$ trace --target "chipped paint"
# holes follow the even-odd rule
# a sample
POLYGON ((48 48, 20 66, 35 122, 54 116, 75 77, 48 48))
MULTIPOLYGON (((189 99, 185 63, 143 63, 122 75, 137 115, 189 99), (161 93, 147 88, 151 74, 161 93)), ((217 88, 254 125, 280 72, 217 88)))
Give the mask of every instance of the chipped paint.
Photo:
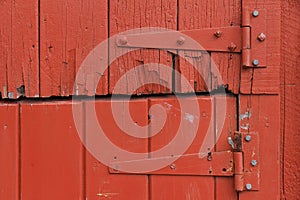
POLYGON ((240 114, 240 120, 244 120, 246 118, 250 119, 251 117, 251 112, 248 111, 244 114, 240 114))
POLYGON ((114 196, 117 196, 119 194, 117 193, 100 193, 98 194, 97 195, 97 196, 106 198, 110 198, 114 196))
POLYGON ((10 98, 10 99, 14 98, 14 93, 13 92, 9 92, 8 94, 8 98, 10 98))
POLYGON ((240 126, 241 129, 248 130, 250 129, 250 126, 248 122, 247 124, 243 125, 240 126))
POLYGON ((195 116, 188 113, 185 113, 185 115, 184 119, 188 120, 190 123, 193 123, 195 118, 195 116))

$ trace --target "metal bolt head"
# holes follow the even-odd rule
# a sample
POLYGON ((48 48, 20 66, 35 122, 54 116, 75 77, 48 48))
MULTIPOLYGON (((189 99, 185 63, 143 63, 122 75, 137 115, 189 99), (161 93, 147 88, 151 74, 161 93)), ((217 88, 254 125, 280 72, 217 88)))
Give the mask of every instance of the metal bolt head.
POLYGON ((260 33, 257 37, 258 40, 262 42, 263 41, 266 39, 266 35, 264 33, 260 33))
POLYGON ((252 63, 253 63, 254 66, 258 66, 259 65, 259 61, 256 59, 254 59, 252 63))
POLYGON ((228 47, 228 48, 232 53, 236 48, 237 46, 232 42, 231 42, 228 47))
POLYGON ((259 14, 260 13, 256 10, 255 9, 252 13, 253 17, 257 17, 259 14))
POLYGON ((171 170, 175 170, 176 169, 176 165, 175 164, 171 164, 170 167, 171 170))
POLYGON ((123 36, 118 39, 118 43, 121 45, 126 45, 128 42, 128 40, 126 36, 123 36))
POLYGON ((245 141, 250 142, 251 141, 251 137, 252 136, 248 135, 246 136, 245 137, 245 141))
POLYGON ((180 36, 177 41, 178 46, 179 45, 183 45, 185 41, 185 38, 181 36, 180 36))
POLYGON ((249 182, 247 185, 246 183, 246 189, 248 190, 252 190, 252 186, 249 182))
POLYGON ((257 164, 257 161, 256 160, 252 160, 251 163, 251 164, 254 168, 257 164))
POLYGON ((222 36, 222 32, 220 31, 216 31, 214 34, 216 38, 220 38, 222 36))

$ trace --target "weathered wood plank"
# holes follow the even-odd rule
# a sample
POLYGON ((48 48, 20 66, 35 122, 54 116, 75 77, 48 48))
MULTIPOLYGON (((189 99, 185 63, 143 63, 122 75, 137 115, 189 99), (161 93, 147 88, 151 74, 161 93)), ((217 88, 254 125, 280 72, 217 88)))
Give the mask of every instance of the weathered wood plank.
POLYGON ((75 75, 84 59, 96 45, 107 38, 107 23, 107 1, 98 1, 90 0, 86 1, 80 0, 75 0, 61 1, 57 0, 51 1, 41 0, 40 5, 40 11, 41 17, 40 21, 41 37, 40 45, 41 45, 40 85, 41 91, 41 96, 68 96, 75 93, 84 94, 95 94, 95 90, 98 95, 107 94, 108 89, 107 82, 107 71, 102 75, 98 85, 94 80, 99 77, 92 71, 86 71, 82 78, 76 85, 74 90, 75 75), (90 83, 91 87, 88 86, 90 83))
MULTIPOLYGON (((196 55, 196 53, 186 52, 185 51, 186 57, 192 57, 194 67, 190 64, 182 58, 180 59, 177 67, 176 68, 190 83, 192 87, 195 91, 200 92, 210 91, 224 85, 232 92, 237 93, 238 91, 240 72, 240 54, 219 53, 203 54, 196 55), (203 73, 203 77, 193 68, 197 69, 203 73), (215 70, 219 70, 220 76, 217 76, 218 72, 215 70)), ((216 27, 221 27, 235 25, 240 25, 240 20, 241 6, 239 1, 227 0, 229 1, 212 1, 190 0, 188 1, 182 1, 179 5, 179 30, 189 30, 216 27)), ((176 84, 177 86, 176 90, 179 92, 190 92, 188 88, 183 88, 181 84, 176 84)), ((175 81, 180 83, 180 78, 176 77, 175 81)))
POLYGON ((18 200, 20 195, 19 184, 19 156, 20 158, 19 149, 19 108, 18 104, 0 104, 0 155, 0 177, 1 175, 0 184, 0 199, 5 199, 18 200))
POLYGON ((8 84, 7 80, 8 72, 8 67, 11 66, 11 57, 12 59, 11 52, 11 41, 12 37, 11 32, 11 27, 12 23, 11 12, 12 2, 10 1, 1 1, 0 4, 0 9, 3 16, 2 17, 0 29, 0 88, 1 96, 5 98, 7 98, 7 92, 8 84))
MULTIPOLYGON (((85 153, 85 167, 86 171, 85 176, 86 199, 92 200, 96 200, 104 198, 111 199, 148 199, 148 175, 136 175, 130 174, 126 175, 116 174, 110 174, 107 166, 96 159, 91 153, 86 150, 85 153)), ((113 103, 118 105, 118 113, 123 115, 116 117, 124 122, 122 127, 118 127, 112 114, 111 101, 107 100, 95 101, 95 107, 99 123, 102 129, 111 142, 120 148, 130 152, 141 153, 146 153, 148 150, 148 139, 136 138, 126 134, 129 134, 122 130, 127 126, 126 121, 131 117, 132 117, 138 126, 145 126, 148 122, 148 114, 147 100, 134 100, 129 103, 130 111, 131 116, 124 114, 124 105, 126 105, 122 100, 118 101, 114 100, 113 103)), ((86 126, 86 134, 85 139, 87 144, 94 139, 91 133, 96 131, 90 126, 86 126)), ((87 110, 93 106, 93 102, 86 102, 85 105, 86 114, 90 113, 87 110)), ((122 159, 122 156, 116 154, 114 158, 115 160, 122 159)), ((112 149, 106 149, 106 151, 112 151, 112 149)), ((144 135, 148 134, 140 132, 144 135)))
POLYGON ((239 128, 241 132, 257 132, 259 135, 260 155, 259 159, 260 171, 260 190, 256 192, 243 192, 239 193, 239 200, 262 199, 278 199, 280 195, 280 117, 278 114, 280 111, 280 99, 279 95, 239 95, 239 116, 247 116, 245 117, 240 117, 239 128))
POLYGON ((285 0, 281 2, 281 71, 281 112, 282 120, 281 124, 282 138, 282 176, 281 187, 283 195, 282 197, 288 199, 300 199, 300 195, 299 191, 300 185, 299 179, 300 173, 300 160, 299 162, 300 154, 300 134, 299 136, 300 128, 300 109, 299 105, 300 97, 300 73, 299 69, 300 61, 299 56, 300 58, 300 30, 299 17, 298 13, 300 8, 300 2, 296 0, 285 0))
MULTIPOLYGON (((172 86, 172 73, 165 72, 165 70, 161 70, 158 64, 163 64, 172 68, 172 58, 171 54, 164 51, 147 49, 145 50, 137 50, 119 58, 113 63, 110 66, 110 76, 109 93, 129 94, 133 92, 136 94, 163 93, 170 93, 172 86), (142 86, 146 79, 158 83, 164 82, 168 87, 168 88, 154 84, 150 84, 142 86), (157 63, 149 68, 144 67, 144 70, 137 70, 133 67, 150 63, 157 63), (125 76, 120 88, 118 91, 114 91, 117 81, 123 76, 125 76), (129 70, 134 70, 134 76, 126 75, 129 70), (137 84, 140 88, 136 91, 132 91, 137 84)), ((176 30, 177 20, 177 0, 171 0, 163 1, 157 0, 153 1, 125 0, 119 1, 110 1, 110 14, 109 18, 110 24, 110 36, 132 29, 144 27, 158 27, 176 30)))
POLYGON ((3 18, 1 21, 0 40, 1 50, 1 58, 0 62, 1 68, 1 84, 0 91, 3 98, 17 98, 25 95, 29 97, 39 96, 39 58, 38 53, 39 49, 38 42, 38 0, 30 0, 25 3, 19 0, 15 1, 5 1, 1 2, 1 11, 3 18))
MULTIPOLYGON (((216 96, 214 101, 215 103, 214 108, 215 106, 215 113, 218 113, 215 115, 216 127, 216 134, 218 141, 216 142, 215 151, 219 152, 220 151, 231 151, 232 149, 228 142, 228 137, 232 136, 237 129, 237 121, 238 123, 237 114, 237 101, 236 97, 230 96, 225 97, 220 95, 221 96, 216 96), (225 117, 224 122, 220 113, 225 112, 225 117)), ((237 194, 234 187, 234 177, 215 177, 215 188, 216 200, 233 200, 238 199, 237 194)))
MULTIPOLYGON (((34 103, 27 102, 21 104, 21 113, 20 115, 21 131, 21 197, 25 200, 38 200, 42 199, 46 200, 61 199, 76 199, 81 200, 85 199, 83 195, 83 148, 80 140, 77 134, 77 129, 82 131, 83 126, 82 121, 75 126, 72 113, 72 104, 76 104, 76 106, 82 107, 81 102, 73 103, 69 101, 57 102, 34 103), (34 115, 35 121, 31 120, 34 115)), ((82 115, 82 111, 79 113, 82 115)))

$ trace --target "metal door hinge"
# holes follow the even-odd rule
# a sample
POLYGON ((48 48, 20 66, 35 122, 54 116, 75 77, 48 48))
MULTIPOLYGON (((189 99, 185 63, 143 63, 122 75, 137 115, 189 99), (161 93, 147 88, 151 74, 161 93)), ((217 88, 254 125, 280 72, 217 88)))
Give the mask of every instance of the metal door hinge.
POLYGON ((162 49, 173 52, 176 50, 200 50, 214 52, 221 52, 242 53, 242 66, 246 68, 253 67, 253 68, 266 67, 266 42, 267 44, 265 11, 260 9, 256 10, 243 9, 242 16, 242 22, 241 26, 233 26, 213 28, 209 28, 190 30, 175 31, 159 30, 151 31, 143 33, 127 34, 119 35, 116 39, 115 44, 117 48, 139 48, 162 49))
POLYGON ((242 16, 242 42, 243 40, 242 49, 242 66, 246 68, 253 67, 255 68, 260 67, 267 67, 266 58, 266 42, 267 38, 266 33, 266 19, 265 10, 255 10, 243 9, 242 16))
POLYGON ((260 182, 260 170, 259 147, 259 140, 258 133, 244 133, 236 132, 233 137, 234 139, 234 151, 233 155, 234 165, 234 177, 235 187, 236 191, 255 191, 259 190, 260 182))
MULTIPOLYGON (((258 133, 253 132, 249 133, 245 133, 235 132, 233 136, 228 138, 228 142, 232 147, 232 151, 213 152, 209 152, 206 156, 202 157, 197 154, 192 154, 177 156, 175 156, 177 159, 169 165, 164 167, 163 168, 148 172, 142 172, 136 171, 135 173, 122 171, 121 169, 133 167, 139 165, 143 162, 147 162, 151 163, 151 153, 150 152, 149 157, 142 160, 135 160, 131 161, 127 160, 114 160, 109 167, 109 172, 113 174, 136 174, 159 175, 184 175, 207 176, 229 176, 234 177, 235 186, 235 190, 240 192, 246 190, 251 191, 255 191, 259 190, 260 161, 259 156, 259 140, 258 133)), ((160 158, 152 158, 154 160, 175 158, 171 155, 160 158)), ((115 158, 118 158, 117 154, 115 158)))

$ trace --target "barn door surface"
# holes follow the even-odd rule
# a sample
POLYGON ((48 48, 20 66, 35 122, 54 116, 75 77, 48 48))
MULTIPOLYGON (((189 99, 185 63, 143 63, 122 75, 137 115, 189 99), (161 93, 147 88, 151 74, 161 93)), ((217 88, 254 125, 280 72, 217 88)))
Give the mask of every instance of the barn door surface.
POLYGON ((1 101, 0 132, 0 161, 6 165, 1 164, 0 199, 45 200, 97 200, 102 199, 173 200, 226 200, 279 199, 279 164, 279 62, 280 16, 277 12, 280 8, 280 1, 252 0, 152 0, 85 0, 31 0, 26 3, 17 0, 0 2, 0 8, 5 15, 0 31, 0 65, 0 93, 9 102, 1 101), (98 122, 104 134, 99 137, 98 122))

